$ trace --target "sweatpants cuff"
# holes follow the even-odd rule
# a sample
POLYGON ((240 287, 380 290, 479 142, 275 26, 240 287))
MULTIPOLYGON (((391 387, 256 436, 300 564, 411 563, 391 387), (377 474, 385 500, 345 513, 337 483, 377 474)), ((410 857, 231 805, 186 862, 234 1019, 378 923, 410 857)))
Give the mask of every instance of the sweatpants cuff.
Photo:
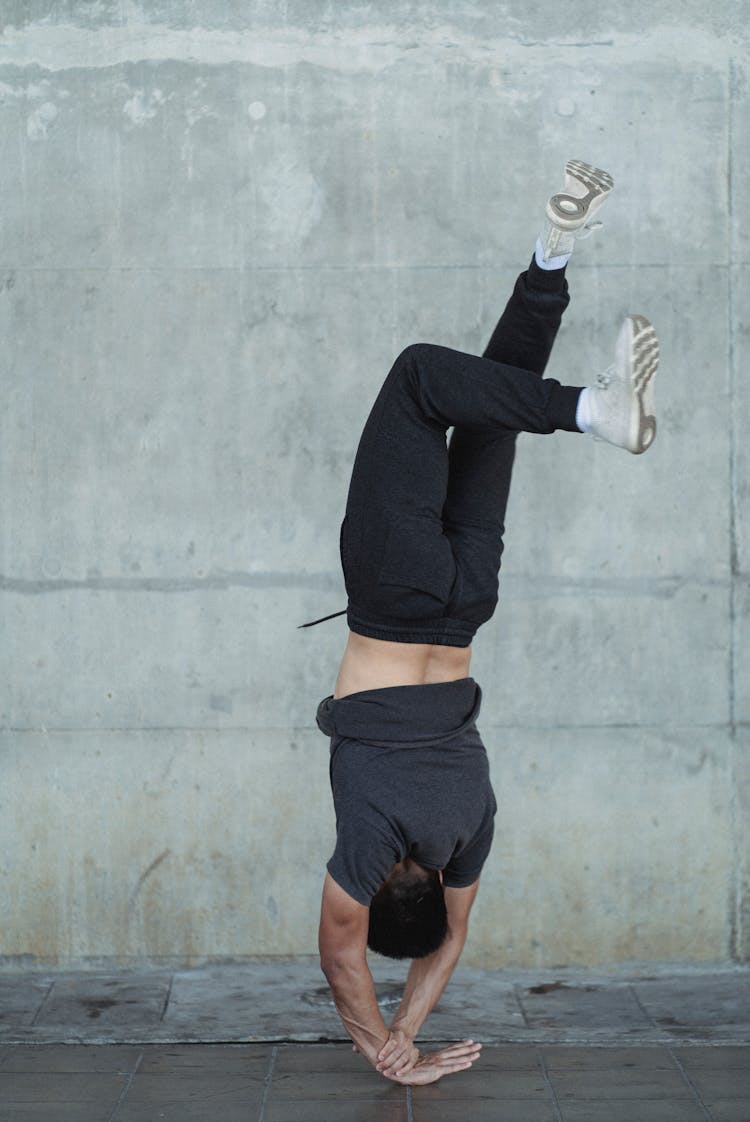
POLYGON ((528 288, 550 292, 560 292, 567 291, 566 268, 551 270, 544 270, 537 265, 535 257, 532 257, 527 273, 528 288))
POLYGON ((552 387, 547 408, 547 417, 549 422, 554 428, 572 432, 581 432, 576 423, 576 410, 582 387, 563 386, 558 384, 552 387))

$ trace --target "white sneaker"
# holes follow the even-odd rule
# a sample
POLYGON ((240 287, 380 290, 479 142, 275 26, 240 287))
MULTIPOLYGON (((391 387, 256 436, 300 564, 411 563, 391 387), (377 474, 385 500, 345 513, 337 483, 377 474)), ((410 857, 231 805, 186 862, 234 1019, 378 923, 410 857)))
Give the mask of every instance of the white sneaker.
POLYGON ((616 342, 615 361, 588 391, 591 431, 595 437, 624 448, 635 454, 641 454, 652 444, 656 433, 656 420, 653 414, 653 395, 652 382, 659 363, 659 345, 655 330, 649 320, 639 315, 631 315, 626 318, 616 342))
POLYGON ((571 252, 576 241, 585 237, 601 226, 600 222, 593 221, 594 214, 603 203, 613 188, 614 182, 611 175, 607 172, 578 160, 570 160, 566 165, 566 180, 564 189, 550 198, 546 206, 546 225, 541 237, 544 260, 571 252))

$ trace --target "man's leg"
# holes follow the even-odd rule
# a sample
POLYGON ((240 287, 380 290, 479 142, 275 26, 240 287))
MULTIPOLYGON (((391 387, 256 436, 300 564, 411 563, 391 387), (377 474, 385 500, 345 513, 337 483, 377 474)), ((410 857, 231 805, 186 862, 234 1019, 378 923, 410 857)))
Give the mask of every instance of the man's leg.
POLYGON ((498 435, 519 432, 550 433, 559 428, 577 432, 575 416, 580 389, 542 378, 535 372, 431 344, 416 344, 403 351, 392 367, 366 423, 356 456, 341 539, 342 560, 350 601, 379 616, 403 620, 441 617, 454 587, 457 572, 450 540, 444 533, 443 518, 448 489, 449 463, 445 431, 454 425, 480 440, 494 441, 498 435))
MULTIPOLYGON (((451 544, 458 568, 459 583, 456 592, 456 613, 470 622, 482 623, 491 616, 496 603, 506 510, 514 460, 517 431, 510 428, 481 433, 461 426, 454 428, 449 445, 449 479, 443 515, 444 531, 451 544)), ((528 270, 518 277, 511 297, 494 330, 483 357, 525 368, 542 377, 569 298, 564 267, 550 271, 542 270, 533 259, 528 270)))
MULTIPOLYGON (((613 368, 586 391, 541 378, 568 298, 562 267, 569 254, 550 258, 540 238, 535 261, 520 279, 482 358, 435 345, 419 344, 407 348, 396 360, 371 411, 358 447, 341 536, 342 561, 349 599, 375 614, 397 620, 440 618, 448 602, 468 607, 473 623, 479 618, 470 603, 475 583, 486 588, 488 569, 499 565, 503 521, 513 459, 516 432, 587 431, 638 454, 650 445, 656 426, 650 413, 652 380, 658 361, 658 346, 652 326, 642 317, 628 317, 621 331, 613 368), (449 456, 444 437, 449 426, 455 428, 449 456), (458 571, 450 536, 463 558, 458 571), (585 424, 576 422, 585 413, 585 424)), ((611 187, 611 179, 596 169, 572 160, 567 166, 569 195, 553 196, 559 203, 569 196, 578 230, 586 225, 586 210, 597 207, 611 187)))

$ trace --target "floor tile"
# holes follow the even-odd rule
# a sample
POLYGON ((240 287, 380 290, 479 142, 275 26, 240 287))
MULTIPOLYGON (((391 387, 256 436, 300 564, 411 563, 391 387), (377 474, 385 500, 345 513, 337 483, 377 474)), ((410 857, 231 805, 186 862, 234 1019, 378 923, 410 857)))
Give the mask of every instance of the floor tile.
POLYGON ((550 1074, 551 1082, 560 1101, 593 1099, 606 1101, 610 1098, 640 1100, 663 1099, 670 1100, 690 1096, 690 1090, 673 1064, 669 1070, 648 1069, 644 1070, 603 1069, 596 1071, 585 1071, 550 1074))
POLYGON ((715 1069, 689 1072, 690 1078, 699 1093, 704 1099, 713 1098, 728 1100, 738 1099, 750 1105, 750 1067, 740 1068, 736 1066, 719 1070, 715 1069))
POLYGON ((525 1014, 526 1020, 531 1028, 573 1028, 585 1026, 587 1030, 598 1027, 623 1030, 631 1028, 646 1028, 650 1025, 629 987, 605 987, 597 985, 577 985, 562 983, 551 983, 549 988, 542 986, 518 987, 516 992, 525 1014))
MULTIPOLYGON (((413 1117, 415 1122, 555 1122, 555 1114, 551 1102, 541 1097, 535 1100, 525 1099, 515 1100, 508 1098, 473 1101, 469 1104, 456 1100, 446 1100, 434 1099, 427 1102, 423 1093, 429 1088, 414 1088, 412 1098, 413 1117)), ((603 1122, 601 1116, 596 1122, 603 1122)))
POLYGON ((95 1023, 98 1031, 115 1030, 121 1033, 131 1027, 159 1024, 169 990, 170 974, 135 975, 125 972, 117 974, 105 975, 81 974, 62 977, 56 984, 37 1020, 37 1026, 49 1028, 53 1026, 65 1027, 78 1024, 89 1026, 95 1023))
POLYGON ((142 1057, 137 1074, 165 1074, 173 1072, 197 1073, 204 1072, 219 1072, 264 1077, 268 1070, 274 1049, 274 1045, 190 1045, 147 1045, 139 1049, 142 1057))
POLYGON ((271 1096, 274 1101, 289 1100, 293 1101, 309 1099, 315 1101, 346 1099, 351 1102, 374 1099, 392 1091, 401 1093, 402 1087, 386 1079, 374 1070, 365 1068, 361 1071, 353 1073, 303 1071, 278 1074, 274 1072, 271 1096))
POLYGON ((512 972, 474 970, 459 966, 454 973, 450 984, 429 1017, 424 1027, 429 1036, 423 1039, 453 1041, 469 1038, 482 1041, 492 1038, 497 1041, 524 1039, 529 1035, 514 989, 512 972))
POLYGON ((543 1050, 549 1077, 561 1102, 567 1100, 606 1099, 611 1095, 617 1099, 653 1099, 690 1096, 690 1092, 666 1048, 634 1048, 628 1049, 592 1048, 548 1049, 543 1050))
POLYGON ((633 1099, 606 1098, 606 1105, 600 1100, 561 1103, 562 1122, 706 1122, 706 1116, 692 1099, 663 1100, 638 1100, 636 1109, 633 1099))
POLYGON ((675 1035, 709 1029, 728 1029, 734 1026, 747 1026, 750 1006, 750 974, 745 971, 721 977, 687 977, 675 979, 636 982, 634 988, 640 1001, 656 1024, 675 1035))
MULTIPOLYGON (((202 967, 176 971, 106 971, 47 974, 0 972, 0 1043, 224 1043, 296 1039, 310 1045, 327 1040, 343 1042, 343 1030, 332 1005, 312 1002, 325 985, 316 962, 202 967), (164 1007, 170 975, 174 980, 166 1011, 164 1007)), ((750 1001, 744 1009, 741 1000, 750 972, 724 969, 676 974, 661 971, 648 978, 642 974, 562 968, 557 971, 483 970, 458 967, 451 984, 423 1028, 422 1041, 452 1041, 467 1036, 509 1048, 543 1042, 549 1045, 673 1042, 682 1048, 703 1042, 750 1043, 750 1001), (703 1002, 716 1022, 701 1026, 699 1014, 693 1011, 691 1024, 680 1023, 674 1006, 667 1008, 671 991, 689 1010, 690 997, 703 1002), (667 1019, 655 1024, 650 1017, 633 1024, 632 993, 643 988, 667 1019), (532 1022, 525 1025, 516 993, 520 996, 532 1022)), ((404 985, 404 966, 379 959, 375 966, 378 994, 385 1001, 404 985)))
POLYGON ((127 1076, 116 1074, 66 1073, 8 1073, 0 1070, 0 1103, 42 1103, 46 1102, 79 1103, 108 1103, 113 1107, 127 1081, 127 1076))
POLYGON ((43 1003, 54 978, 44 975, 7 974, 0 976, 0 1029, 6 1029, 18 1026, 30 1026, 38 1010, 43 1003))
MULTIPOLYGON (((292 1026, 295 1037, 304 1034, 311 1040, 341 1036, 343 1030, 319 966, 300 963, 283 963, 273 968, 265 964, 251 964, 231 968, 209 967, 175 972, 168 1006, 164 1018, 164 1027, 175 1033, 194 1033, 195 1039, 210 1040, 289 1037, 292 1026)), ((381 968, 379 963, 376 991, 380 1000, 386 997, 393 982, 403 976, 405 970, 394 964, 381 968)))
POLYGON ((114 1072, 119 1073, 132 1072, 143 1049, 132 1045, 104 1045, 100 1046, 78 1045, 18 1045, 8 1047, 9 1054, 3 1063, 0 1057, 0 1070, 4 1073, 12 1072, 57 1073, 99 1073, 114 1072))
MULTIPOLYGON (((130 1102, 126 1099, 119 1107, 111 1122, 254 1122, 259 1112, 259 1105, 242 1096, 226 1096, 217 1101, 210 1099, 194 1102, 161 1102, 157 1104, 145 1102, 130 1102)), ((110 1122, 108 1116, 100 1122, 110 1122)))
POLYGON ((548 1090, 541 1070, 534 1072, 521 1071, 481 1070, 478 1062, 472 1069, 463 1071, 444 1077, 438 1083, 419 1088, 426 1101, 432 1097, 441 1102, 453 1100, 474 1102, 484 1100, 496 1101, 507 1098, 518 1099, 544 1100, 548 1090))
POLYGON ((750 1122, 750 1101, 743 1102, 736 1100, 713 1099, 705 1102, 715 1122, 750 1122))
POLYGON ((709 1047, 695 1047, 673 1048, 673 1053, 689 1073, 708 1070, 724 1070, 736 1068, 750 1070, 750 1041, 747 1046, 727 1046, 717 1045, 709 1047))
POLYGON ((229 1074, 224 1071, 195 1073, 182 1071, 163 1074, 143 1074, 139 1071, 133 1079, 125 1100, 128 1104, 146 1103, 150 1104, 204 1102, 244 1099, 247 1104, 260 1103, 264 1093, 265 1083, 263 1076, 229 1074))
MULTIPOLYGON (((60 1103, 56 1102, 38 1103, 28 1103, 2 1102, 2 1122, 109 1122, 112 1112, 112 1105, 105 1105, 101 1103, 60 1103)), ((242 1119, 238 1116, 233 1122, 247 1122, 247 1118, 242 1119)), ((142 1122, 152 1122, 153 1114, 149 1119, 144 1118, 142 1122)))
POLYGON ((344 1098, 332 1100, 307 1097, 297 1101, 274 1100, 272 1094, 266 1105, 263 1117, 264 1122, 407 1122, 408 1114, 405 1087, 386 1088, 385 1094, 366 1100, 348 1101, 344 1098))
POLYGON ((341 1045, 309 1045, 303 1046, 279 1045, 274 1066, 274 1077, 287 1074, 302 1072, 366 1073, 373 1070, 366 1059, 361 1055, 353 1052, 350 1044, 341 1045))
POLYGON ((667 1047, 652 1046, 648 1048, 640 1047, 623 1048, 609 1047, 556 1047, 542 1046, 540 1050, 551 1074, 568 1072, 614 1070, 674 1070, 674 1066, 667 1047))

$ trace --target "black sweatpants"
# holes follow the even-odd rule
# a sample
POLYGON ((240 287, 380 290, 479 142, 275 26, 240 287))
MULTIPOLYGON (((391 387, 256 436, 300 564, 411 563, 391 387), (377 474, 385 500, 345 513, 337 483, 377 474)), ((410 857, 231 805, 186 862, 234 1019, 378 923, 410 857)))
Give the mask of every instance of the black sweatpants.
POLYGON ((478 626, 490 618, 496 607, 505 515, 518 432, 550 433, 558 429, 578 432, 575 415, 580 388, 562 386, 555 380, 542 378, 569 296, 564 271, 542 271, 533 260, 527 272, 522 273, 482 357, 423 342, 409 346, 397 357, 371 410, 357 450, 340 537, 341 557, 348 598, 347 620, 351 630, 370 637, 399 641, 468 646, 478 626))

